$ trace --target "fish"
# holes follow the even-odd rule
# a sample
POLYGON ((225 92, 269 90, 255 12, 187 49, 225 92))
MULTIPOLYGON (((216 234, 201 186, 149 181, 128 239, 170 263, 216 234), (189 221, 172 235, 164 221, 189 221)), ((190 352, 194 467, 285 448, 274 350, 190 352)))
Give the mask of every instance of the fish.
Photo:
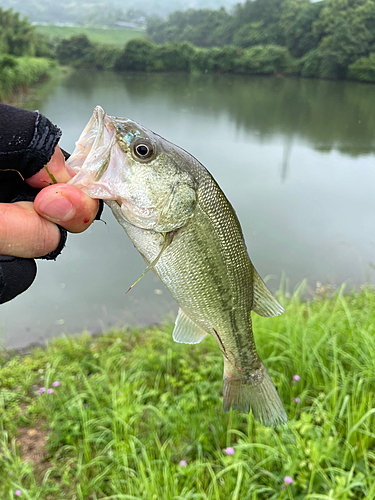
POLYGON ((250 260, 239 221, 232 206, 208 170, 195 158, 184 150, 132 120, 107 115, 101 106, 97 106, 78 140, 68 163, 77 174, 68 182, 94 198, 103 199, 148 265, 145 273, 152 269, 164 284, 178 304, 179 309, 173 332, 173 339, 179 343, 198 344, 209 334, 216 340, 224 359, 223 392, 223 408, 226 413, 232 409, 249 414, 251 409, 254 418, 269 427, 287 423, 287 415, 274 384, 256 349, 252 328, 251 311, 265 317, 276 316, 284 312, 282 305, 274 298, 250 260))

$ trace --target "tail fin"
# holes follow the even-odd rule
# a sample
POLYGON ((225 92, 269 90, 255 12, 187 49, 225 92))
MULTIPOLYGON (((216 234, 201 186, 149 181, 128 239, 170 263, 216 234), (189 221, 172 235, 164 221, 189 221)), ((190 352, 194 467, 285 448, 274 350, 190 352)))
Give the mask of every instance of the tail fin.
POLYGON ((228 412, 231 408, 245 413, 249 413, 251 407, 254 418, 262 423, 266 426, 274 426, 286 423, 288 419, 286 413, 276 389, 263 363, 261 365, 254 374, 246 375, 237 370, 233 370, 232 366, 224 358, 224 376, 223 401, 224 411, 228 412))

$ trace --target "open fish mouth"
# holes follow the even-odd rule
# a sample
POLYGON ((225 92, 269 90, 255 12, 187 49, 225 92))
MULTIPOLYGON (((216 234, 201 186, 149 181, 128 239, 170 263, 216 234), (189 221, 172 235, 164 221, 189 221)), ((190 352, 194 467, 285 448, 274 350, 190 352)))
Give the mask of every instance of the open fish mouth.
POLYGON ((90 196, 96 198, 109 199, 113 200, 118 198, 114 184, 114 181, 118 175, 118 168, 119 162, 124 165, 125 155, 116 144, 116 130, 111 117, 106 114, 102 107, 96 106, 91 118, 85 127, 78 140, 75 148, 67 163, 78 174, 68 183, 80 189, 90 196))
POLYGON ((105 160, 109 155, 111 147, 115 140, 116 132, 111 120, 100 106, 96 106, 91 118, 85 127, 78 140, 75 148, 68 161, 70 167, 78 173, 83 166, 87 167, 89 163, 93 163, 91 170, 95 169, 98 177, 98 159, 105 165, 105 160))

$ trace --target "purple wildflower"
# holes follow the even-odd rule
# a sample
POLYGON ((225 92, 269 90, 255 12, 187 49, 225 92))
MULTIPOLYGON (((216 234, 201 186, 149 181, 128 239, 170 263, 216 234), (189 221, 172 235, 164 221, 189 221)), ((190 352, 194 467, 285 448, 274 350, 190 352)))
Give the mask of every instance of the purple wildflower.
POLYGON ((288 476, 287 475, 284 479, 284 482, 287 484, 292 484, 293 482, 293 481, 292 477, 288 476))
POLYGON ((235 451, 233 447, 226 447, 228 448, 224 449, 224 451, 226 454, 231 456, 234 455, 235 451))
POLYGON ((181 460, 179 463, 179 464, 181 467, 185 467, 187 464, 188 463, 184 460, 181 460))
POLYGON ((298 397, 294 398, 293 397, 293 401, 296 403, 300 403, 300 398, 298 397))
POLYGON ((41 387, 38 391, 39 396, 40 395, 46 391, 46 388, 45 387, 41 387))
POLYGON ((16 490, 15 493, 16 496, 21 496, 22 493, 21 490, 16 490))
POLYGON ((298 375, 294 375, 293 378, 294 381, 300 381, 300 376, 298 375))
POLYGON ((54 381, 52 385, 55 387, 57 387, 61 384, 60 383, 59 381, 55 381, 55 383, 54 381))
POLYGON ((55 390, 51 388, 47 390, 48 395, 49 394, 52 394, 54 391, 55 390))
POLYGON ((88 408, 88 404, 83 404, 84 409, 87 409, 88 408))

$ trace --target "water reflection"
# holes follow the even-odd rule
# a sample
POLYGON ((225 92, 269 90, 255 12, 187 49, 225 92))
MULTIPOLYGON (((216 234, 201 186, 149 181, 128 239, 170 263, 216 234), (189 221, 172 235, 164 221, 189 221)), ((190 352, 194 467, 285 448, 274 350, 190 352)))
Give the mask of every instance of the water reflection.
POLYGON ((189 75, 157 75, 123 75, 118 77, 118 86, 122 80, 129 96, 138 101, 143 99, 152 101, 161 99, 170 106, 193 111, 199 116, 208 114, 213 118, 221 116, 224 110, 228 115, 228 119, 236 124, 238 128, 254 133, 264 140, 276 135, 286 136, 290 138, 295 136, 300 140, 305 140, 318 150, 327 152, 333 149, 356 156, 375 152, 375 111, 374 86, 349 82, 336 82, 301 79, 270 78, 221 75, 189 75))
MULTIPOLYGON (((64 130, 61 146, 70 151, 96 105, 100 103, 109 114, 130 117, 184 148, 200 160, 212 173, 234 206, 241 222, 251 259, 262 276, 272 275, 269 285, 273 292, 278 288, 282 272, 288 276, 292 287, 305 278, 314 289, 316 281, 339 284, 346 281, 356 286, 374 277, 375 236, 373 229, 375 210, 373 193, 375 182, 374 154, 375 150, 375 87, 357 83, 219 75, 203 76, 172 74, 124 74, 78 71, 46 96, 29 103, 31 109, 38 108, 64 130)), ((144 272, 144 261, 107 210, 104 215, 107 225, 97 222, 84 235, 70 235, 66 249, 56 262, 40 262, 37 281, 29 291, 0 309, 0 336, 6 338, 7 345, 20 346, 66 332, 107 329, 112 325, 144 325, 160 321, 175 314, 177 306, 161 283, 150 273, 125 297, 124 292, 144 272)))
MULTIPOLYGON (((64 82, 64 89, 71 92, 69 105, 72 113, 78 101, 80 110, 83 103, 92 103, 93 99, 108 100, 108 91, 117 96, 125 91, 125 96, 142 108, 149 107, 154 108, 157 102, 160 109, 173 108, 182 113, 194 113, 197 120, 208 115, 212 119, 220 117, 225 113, 230 121, 236 124, 237 129, 258 136, 261 141, 275 136, 294 137, 307 142, 319 151, 328 152, 334 149, 353 156, 375 153, 375 111, 374 86, 370 84, 361 84, 353 82, 340 82, 293 78, 250 77, 238 75, 205 75, 128 73, 124 74, 87 71, 81 71, 72 75, 64 82)), ((117 101, 114 108, 122 108, 121 103, 117 101)))

